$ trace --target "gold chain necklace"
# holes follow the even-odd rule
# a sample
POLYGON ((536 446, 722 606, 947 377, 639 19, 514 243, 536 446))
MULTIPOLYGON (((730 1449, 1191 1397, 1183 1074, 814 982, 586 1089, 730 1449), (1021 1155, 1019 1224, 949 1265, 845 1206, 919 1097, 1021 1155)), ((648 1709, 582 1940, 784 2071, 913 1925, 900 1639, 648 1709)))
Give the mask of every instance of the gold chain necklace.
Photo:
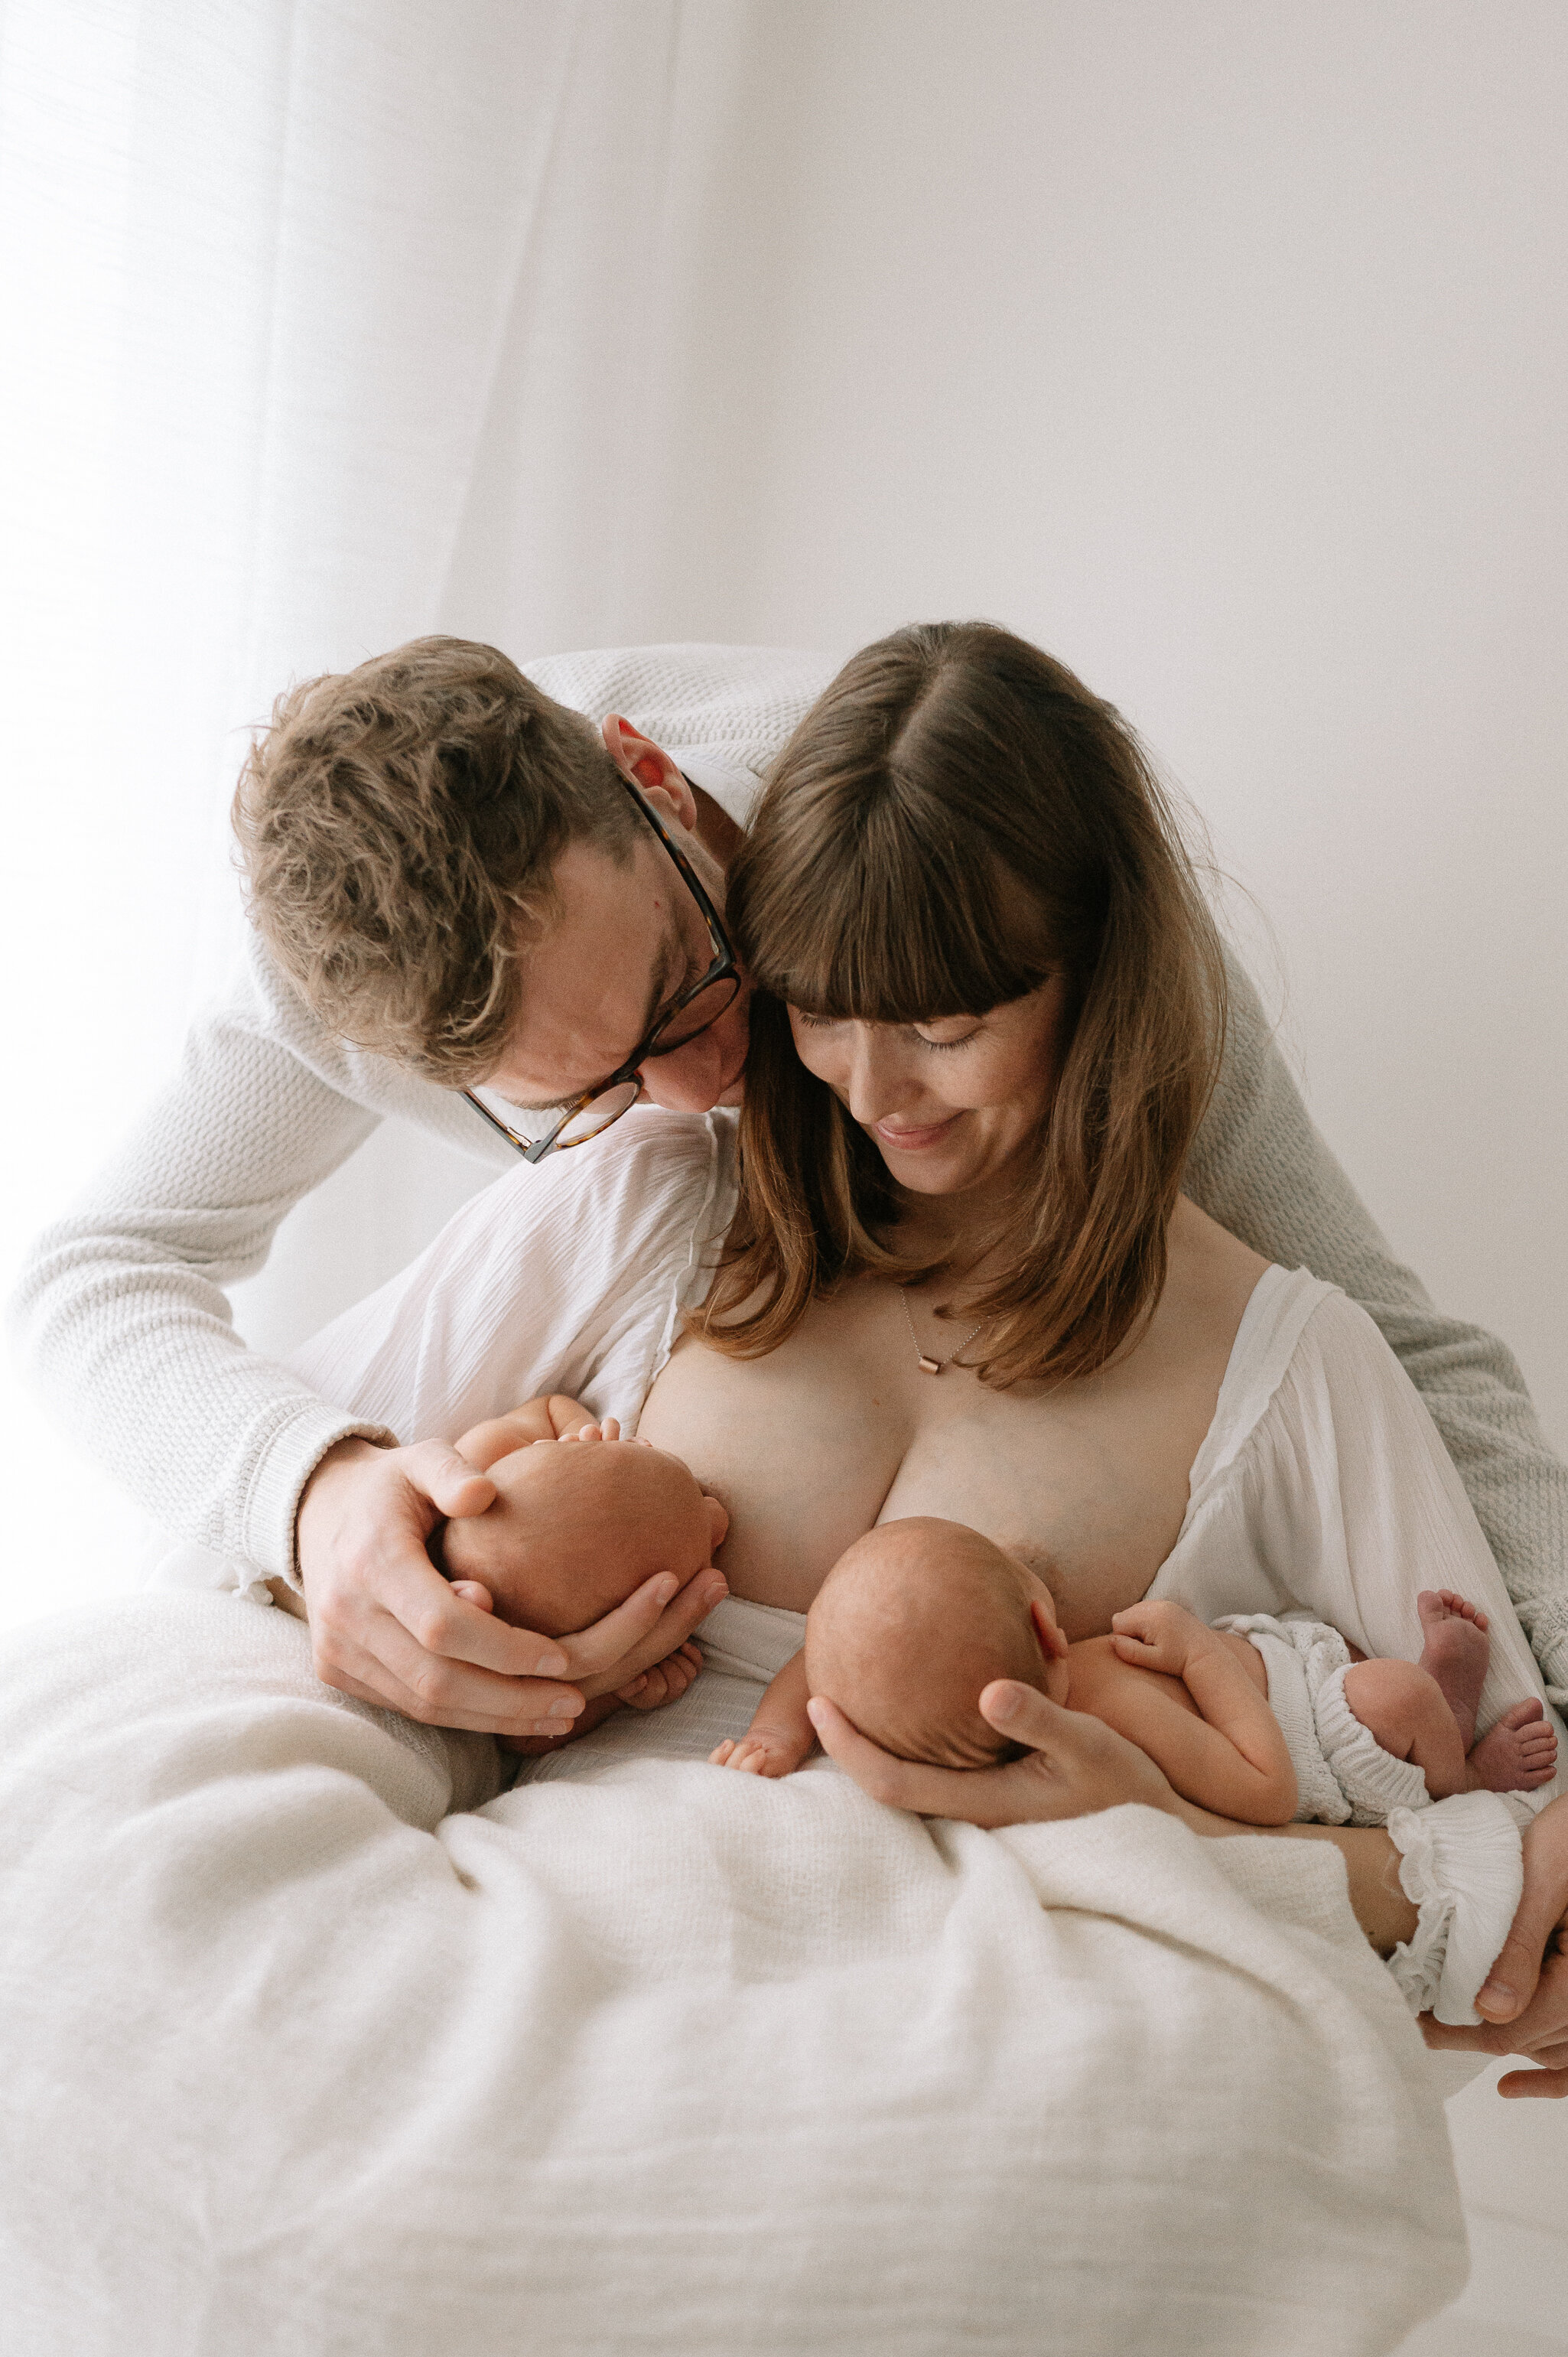
POLYGON ((961 1351, 991 1320, 981 1320, 964 1335, 947 1357, 940 1359, 923 1351, 914 1323, 907 1289, 900 1286, 899 1292, 920 1371, 936 1377, 954 1361, 961 1351))

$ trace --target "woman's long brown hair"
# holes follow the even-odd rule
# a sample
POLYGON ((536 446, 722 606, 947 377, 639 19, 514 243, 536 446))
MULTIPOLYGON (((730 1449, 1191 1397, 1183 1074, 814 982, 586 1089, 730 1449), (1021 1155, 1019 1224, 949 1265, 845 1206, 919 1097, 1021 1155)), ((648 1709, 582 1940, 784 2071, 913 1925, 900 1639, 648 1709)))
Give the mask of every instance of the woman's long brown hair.
POLYGON ((1223 1035, 1226 988, 1220 944, 1164 794, 1132 730, 1061 665, 1009 632, 983 623, 909 627, 863 651, 845 666, 784 748, 729 881, 727 916, 756 986, 740 1136, 739 1202, 713 1291, 692 1322, 713 1348, 757 1357, 784 1341, 814 1297, 866 1271, 909 1282, 933 1269, 898 1250, 898 1197, 875 1144, 795 1054, 786 1009, 899 1025, 987 1012, 1066 974, 1069 1034, 1033 1168, 994 1243, 1006 1272, 965 1299, 963 1319, 986 1319, 977 1371, 992 1385, 1086 1377, 1142 1330, 1165 1281, 1167 1229, 1191 1140, 1214 1082, 1223 1035))

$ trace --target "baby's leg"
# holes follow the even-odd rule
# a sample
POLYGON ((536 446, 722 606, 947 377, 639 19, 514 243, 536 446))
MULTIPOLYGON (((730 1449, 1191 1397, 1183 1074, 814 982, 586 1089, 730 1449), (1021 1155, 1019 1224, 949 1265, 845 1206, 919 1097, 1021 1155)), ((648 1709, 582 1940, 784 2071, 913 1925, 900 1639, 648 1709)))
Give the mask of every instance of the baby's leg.
POLYGON ((1344 1674, 1344 1693, 1347 1706, 1384 1750, 1400 1760, 1412 1761, 1421 1770, 1434 1802, 1467 1789, 1466 1747, 1454 1711, 1435 1678, 1423 1668, 1400 1659, 1376 1659, 1352 1664, 1344 1674))

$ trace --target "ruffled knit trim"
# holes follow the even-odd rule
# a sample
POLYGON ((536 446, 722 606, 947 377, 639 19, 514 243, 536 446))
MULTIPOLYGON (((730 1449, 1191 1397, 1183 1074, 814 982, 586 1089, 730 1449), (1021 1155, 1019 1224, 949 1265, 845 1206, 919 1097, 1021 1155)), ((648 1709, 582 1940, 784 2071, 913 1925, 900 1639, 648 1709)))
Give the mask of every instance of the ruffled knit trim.
POLYGON ((1508 1935, 1522 1892, 1522 1849, 1519 1830, 1499 1795, 1480 1792, 1456 1795, 1419 1811, 1398 1809, 1389 1816, 1387 1830, 1401 1856, 1400 1878, 1404 1894, 1419 1910, 1415 1932, 1389 1958, 1389 1968, 1413 2014, 1431 2011, 1441 2023, 1474 2026, 1480 2021, 1474 2001, 1508 1935))

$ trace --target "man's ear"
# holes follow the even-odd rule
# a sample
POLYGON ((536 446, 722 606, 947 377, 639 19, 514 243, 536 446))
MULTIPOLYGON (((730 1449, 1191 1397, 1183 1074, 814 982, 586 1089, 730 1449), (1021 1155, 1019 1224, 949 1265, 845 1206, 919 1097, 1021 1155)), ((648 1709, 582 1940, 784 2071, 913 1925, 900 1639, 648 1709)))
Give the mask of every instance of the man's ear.
POLYGON ((671 810, 660 807, 660 815, 672 815, 686 831, 696 829, 697 811, 693 791, 672 758, 620 716, 611 713, 601 723, 601 734, 612 759, 629 780, 660 802, 667 796, 671 810))
POLYGON ((1030 1613, 1040 1649, 1047 1663, 1066 1658, 1069 1652, 1069 1644, 1061 1630, 1042 1600, 1037 1598, 1030 1601, 1030 1613))
POLYGON ((710 1531, 710 1555, 716 1552, 726 1537, 729 1525, 727 1512, 714 1497, 704 1495, 703 1502, 708 1513, 710 1531))

